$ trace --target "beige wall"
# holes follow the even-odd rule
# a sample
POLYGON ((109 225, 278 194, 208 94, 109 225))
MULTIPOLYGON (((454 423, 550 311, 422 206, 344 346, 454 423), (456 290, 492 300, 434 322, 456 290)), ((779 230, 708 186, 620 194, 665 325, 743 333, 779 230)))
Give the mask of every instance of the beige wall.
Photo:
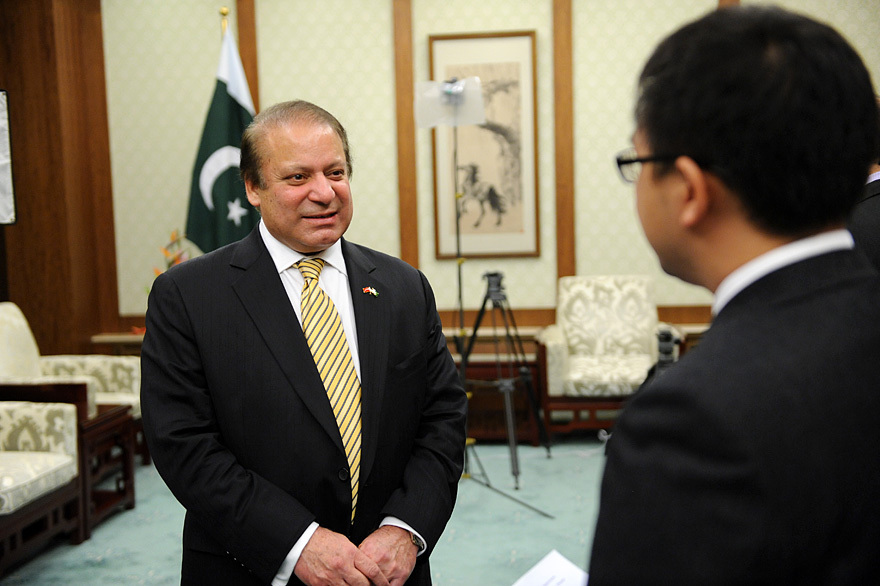
POLYGON ((652 274, 656 279, 655 293, 661 305, 690 305, 711 303, 711 297, 706 291, 684 283, 663 273, 640 228, 636 214, 633 186, 624 184, 619 177, 614 158, 619 151, 631 145, 630 138, 634 130, 633 113, 637 76, 657 42, 683 23, 696 18, 717 7, 717 0, 620 0, 597 2, 574 2, 573 45, 576 142, 576 202, 577 274, 611 274, 630 272, 652 274))
MULTIPOLYGON (((215 86, 221 39, 219 9, 220 3, 215 0, 102 0, 102 9, 116 243, 118 271, 119 305, 121 315, 145 313, 147 292, 154 277, 153 267, 165 267, 160 248, 166 244, 172 230, 185 228, 192 171, 207 111, 215 86)), ((236 31, 234 2, 226 2, 232 9, 231 30, 236 31)))
MULTIPOLYGON (((213 86, 221 42, 217 0, 102 0, 102 4, 121 314, 143 314, 154 266, 164 266, 160 249, 171 231, 185 226, 192 167, 213 86)), ((397 184, 392 21, 391 0, 255 0, 261 106, 296 97, 315 101, 338 116, 350 133, 354 157, 355 217, 348 238, 397 256, 400 252, 397 184)), ((633 129, 631 113, 637 73, 656 41, 681 24, 717 6, 717 0, 573 0, 577 266, 579 274, 641 272, 656 275, 658 300, 661 305, 706 304, 710 295, 662 274, 634 216, 632 189, 618 180, 612 157, 627 145, 633 129)), ((412 0, 415 80, 429 79, 427 37, 431 34, 528 29, 536 31, 541 258, 470 260, 464 266, 465 307, 479 307, 485 286, 480 276, 488 270, 502 270, 512 308, 537 308, 554 306, 556 271, 551 0, 412 0)), ((418 217, 402 220, 419 222, 420 266, 434 286, 440 309, 455 308, 455 262, 435 260, 430 131, 417 129, 418 217)), ((860 51, 877 83, 880 78, 880 43, 876 42, 880 0, 789 0, 780 3, 818 17, 837 27, 860 51)), ((234 2, 230 1, 232 28, 235 32, 234 2)))

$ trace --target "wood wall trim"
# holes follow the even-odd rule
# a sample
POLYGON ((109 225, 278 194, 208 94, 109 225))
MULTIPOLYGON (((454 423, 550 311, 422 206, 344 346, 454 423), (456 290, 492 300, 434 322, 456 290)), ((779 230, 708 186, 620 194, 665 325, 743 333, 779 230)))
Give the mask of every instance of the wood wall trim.
POLYGON ((74 170, 77 178, 74 190, 67 195, 74 200, 68 202, 75 241, 71 242, 71 271, 72 288, 79 292, 81 335, 84 340, 93 327, 102 330, 116 326, 119 314, 112 182, 101 10, 100 0, 56 0, 57 22, 73 21, 77 26, 57 26, 59 55, 66 55, 67 64, 59 62, 59 76, 63 81, 62 86, 77 88, 82 100, 61 99, 60 104, 64 127, 71 136, 65 144, 66 169, 74 170), (98 40, 84 42, 84 38, 98 40))
POLYGON ((239 52, 256 112, 260 112, 259 91, 259 85, 256 32, 255 11, 254 0, 237 0, 236 8, 239 52))
POLYGON ((674 324, 708 324, 712 322, 711 310, 711 306, 705 305, 695 305, 691 306, 658 306, 658 319, 663 322, 674 324))
POLYGON ((414 114, 414 77, 412 25, 412 11, 411 0, 392 0, 396 99, 397 150, 400 258, 414 267, 419 268, 418 199, 416 163, 416 132, 414 114))
MULTIPOLYGON (((511 312, 517 327, 542 327, 555 323, 555 308, 511 308, 511 312)), ((442 325, 447 328, 459 328, 459 314, 457 310, 439 310, 442 325)), ((475 324, 478 310, 464 310, 464 323, 466 328, 470 328, 475 324)), ((481 323, 481 328, 490 327, 492 323, 490 314, 493 307, 488 306, 481 323)), ((499 327, 504 328, 499 316, 497 320, 499 327)))
MULTIPOLYGON (((702 305, 695 306, 658 306, 658 320, 673 324, 707 324, 711 322, 711 307, 702 305)), ((556 322, 555 308, 510 308, 517 326, 528 327, 541 327, 550 325, 556 322)), ((459 328, 458 310, 441 310, 439 312, 443 326, 449 328, 459 328)), ((465 327, 472 327, 476 320, 477 310, 465 310, 465 327)), ((490 317, 488 317, 491 306, 487 308, 480 327, 490 326, 490 317)))
POLYGON ((553 0, 553 55, 555 155, 557 277, 576 275, 575 224, 574 133, 573 64, 572 24, 572 7, 571 0, 553 0))

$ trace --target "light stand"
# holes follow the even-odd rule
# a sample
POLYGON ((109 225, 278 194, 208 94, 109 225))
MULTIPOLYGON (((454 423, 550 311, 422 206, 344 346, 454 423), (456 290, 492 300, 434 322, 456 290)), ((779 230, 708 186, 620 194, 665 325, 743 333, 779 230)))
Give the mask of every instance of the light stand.
MULTIPOLYGON (((430 128, 441 126, 448 126, 452 128, 453 142, 453 156, 452 167, 455 202, 455 239, 459 328, 454 340, 460 358, 459 370, 461 385, 466 388, 467 357, 465 353, 466 333, 464 319, 463 284, 462 267, 465 260, 462 255, 461 242, 462 195, 459 190, 458 171, 458 126, 485 123, 485 114, 480 80, 476 76, 460 80, 456 78, 441 82, 431 81, 417 82, 414 105, 416 121, 419 127, 430 128)), ((473 456, 483 478, 488 482, 488 477, 475 451, 475 440, 467 438, 463 477, 471 478, 469 456, 473 456)))
MULTIPOLYGON (((459 189, 458 170, 458 126, 486 123, 480 79, 474 76, 460 80, 455 78, 443 82, 429 81, 416 83, 415 106, 416 123, 419 127, 432 128, 439 126, 451 126, 453 140, 452 165, 455 200, 455 244, 457 268, 457 285, 459 329, 454 341, 460 358, 460 379, 463 386, 467 386, 466 374, 468 359, 479 324, 479 320, 474 328, 470 345, 467 344, 464 313, 462 266, 465 260, 462 255, 461 244, 462 194, 459 189)), ((494 491, 547 517, 552 516, 493 487, 476 453, 473 439, 467 438, 465 457, 464 477, 473 479, 494 491), (480 470, 480 478, 470 475, 469 454, 473 457, 480 470)), ((509 438, 515 431, 515 424, 512 420, 511 396, 514 386, 512 382, 501 385, 498 380, 494 384, 503 393, 509 438)), ((512 464, 516 486, 518 490, 518 462, 514 437, 511 447, 512 464)), ((535 413, 538 424, 543 422, 535 413)), ((543 439, 547 436, 542 425, 543 439)), ((545 445, 549 452, 549 443, 545 441, 545 445)))
POLYGON ((480 79, 476 77, 460 79, 455 78, 443 82, 429 81, 416 83, 415 113, 418 126, 426 128, 433 128, 439 126, 448 126, 452 128, 453 141, 452 166, 455 201, 455 243, 457 270, 457 283, 459 330, 455 338, 456 348, 461 358, 460 367, 460 376, 463 386, 466 378, 467 359, 464 353, 465 337, 462 266, 465 260, 462 255, 461 244, 462 194, 459 189, 458 168, 458 126, 486 123, 480 79))

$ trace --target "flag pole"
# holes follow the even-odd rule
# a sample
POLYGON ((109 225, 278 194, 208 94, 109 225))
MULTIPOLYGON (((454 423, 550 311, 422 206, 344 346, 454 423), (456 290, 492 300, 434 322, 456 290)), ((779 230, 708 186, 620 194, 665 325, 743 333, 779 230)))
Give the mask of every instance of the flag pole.
POLYGON ((228 21, 229 8, 225 6, 220 8, 219 12, 221 16, 221 38, 225 34, 227 29, 228 21))

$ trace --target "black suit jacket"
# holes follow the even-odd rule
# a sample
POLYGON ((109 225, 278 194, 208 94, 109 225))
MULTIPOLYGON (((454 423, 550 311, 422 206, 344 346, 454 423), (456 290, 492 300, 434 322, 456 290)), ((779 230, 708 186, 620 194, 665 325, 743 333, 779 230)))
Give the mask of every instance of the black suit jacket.
POLYGON ((876 268, 880 269, 880 179, 867 184, 864 197, 853 209, 848 226, 853 235, 857 245, 869 258, 876 268))
POLYGON ((199 574, 200 567, 188 567, 188 549, 237 559, 251 576, 268 583, 297 539, 313 520, 359 544, 389 514, 405 521, 427 539, 428 551, 420 557, 409 583, 430 584, 427 558, 451 515, 463 461, 466 397, 447 347, 430 287, 422 274, 398 259, 343 241, 358 335, 362 385, 362 454, 359 501, 353 527, 350 523, 350 492, 347 462, 334 416, 298 321, 257 228, 243 240, 173 268, 156 279, 150 295, 142 354, 142 406, 145 434, 158 471, 187 511, 184 532, 184 573, 199 574), (364 287, 374 287, 379 296, 362 292, 364 287))
POLYGON ((590 567, 590 585, 623 584, 874 584, 880 574, 880 360, 880 277, 859 252, 847 251, 826 254, 785 267, 753 283, 729 302, 694 349, 635 395, 624 409, 610 438, 590 567))

